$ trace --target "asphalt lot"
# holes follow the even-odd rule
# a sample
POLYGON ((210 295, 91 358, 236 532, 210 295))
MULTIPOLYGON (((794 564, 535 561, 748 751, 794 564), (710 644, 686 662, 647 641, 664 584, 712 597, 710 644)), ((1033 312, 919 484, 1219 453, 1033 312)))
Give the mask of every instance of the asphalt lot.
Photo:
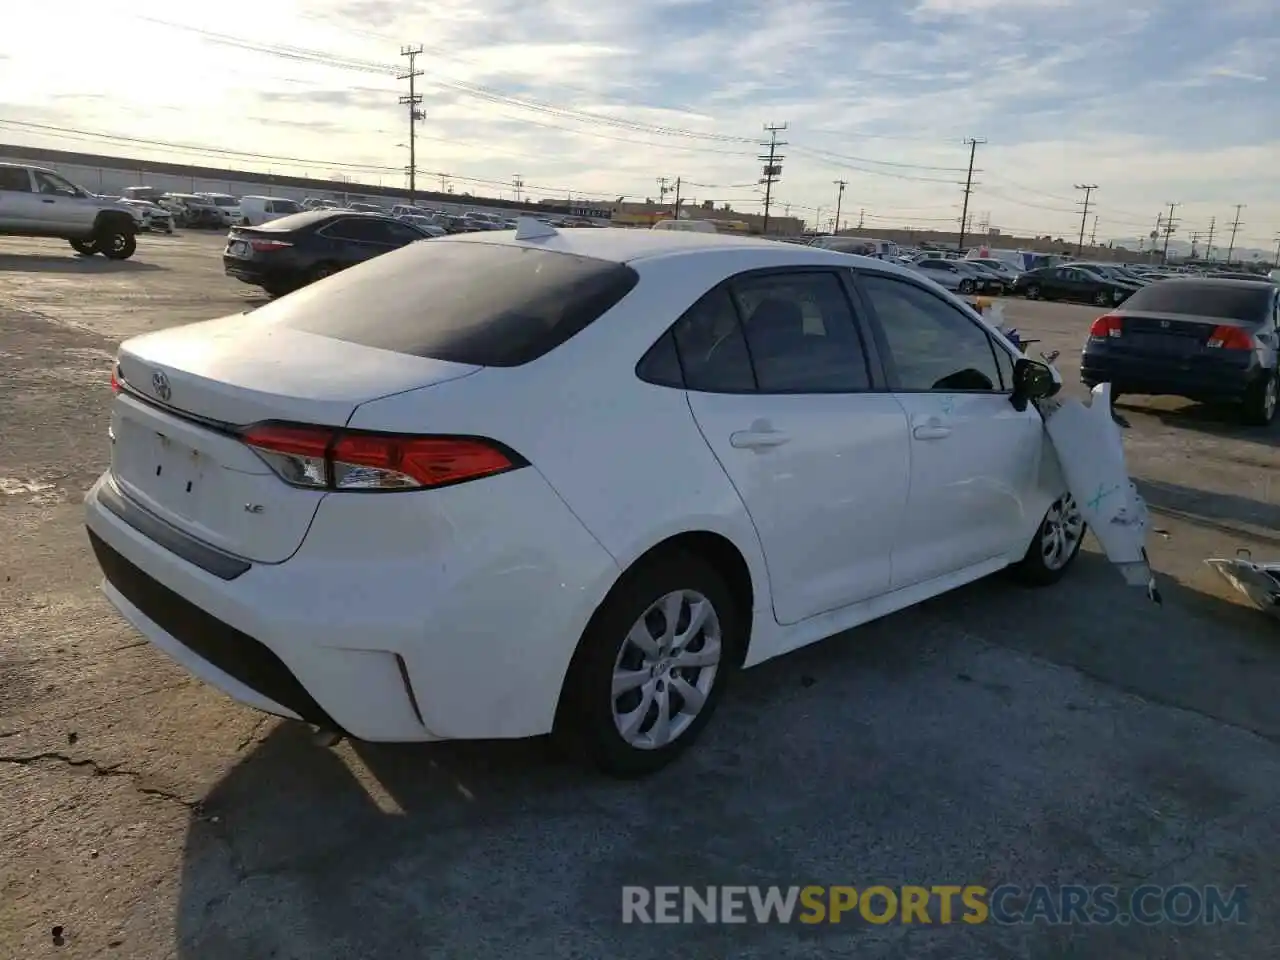
MULTIPOLYGON (((121 622, 97 590, 98 574, 81 528, 80 496, 106 464, 109 360, 122 337, 240 310, 260 301, 221 272, 219 236, 143 237, 135 260, 79 260, 64 243, 0 239, 0 958, 117 957, 227 960, 413 957, 656 958, 670 955, 751 958, 1190 958, 1275 956, 1280 948, 1280 881, 1280 631, 1260 613, 1241 606, 1201 561, 1247 546, 1259 558, 1280 553, 1280 426, 1264 434, 1231 425, 1229 414, 1166 400, 1126 404, 1129 466, 1156 514, 1151 550, 1166 602, 1157 609, 1098 558, 1092 542, 1067 581, 1048 591, 1023 591, 996 577, 743 675, 695 752, 660 776, 634 785, 598 781, 549 760, 539 743, 317 748, 300 726, 263 718, 190 679, 121 622), (984 884, 1248 885, 1249 924, 1224 926, 821 926, 627 926, 619 921, 623 884, 984 884)), ((1008 300, 1007 314, 1023 333, 1064 352, 1059 364, 1071 388, 1090 308, 1008 300)))

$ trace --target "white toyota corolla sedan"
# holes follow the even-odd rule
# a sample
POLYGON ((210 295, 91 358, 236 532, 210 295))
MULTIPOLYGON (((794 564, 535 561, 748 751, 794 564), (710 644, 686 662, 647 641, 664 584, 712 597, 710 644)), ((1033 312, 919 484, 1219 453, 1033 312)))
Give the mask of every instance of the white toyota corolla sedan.
POLYGON ((907 268, 799 245, 695 233, 613 230, 563 231, 525 220, 518 229, 417 242, 248 313, 147 334, 122 344, 114 372, 110 468, 86 496, 87 526, 111 603, 148 639, 193 673, 251 707, 372 742, 525 737, 553 732, 609 774, 637 776, 670 762, 705 726, 732 673, 1011 566, 1032 584, 1054 583, 1075 559, 1084 530, 1035 402, 1058 390, 1056 374, 1021 354, 962 303, 907 268))

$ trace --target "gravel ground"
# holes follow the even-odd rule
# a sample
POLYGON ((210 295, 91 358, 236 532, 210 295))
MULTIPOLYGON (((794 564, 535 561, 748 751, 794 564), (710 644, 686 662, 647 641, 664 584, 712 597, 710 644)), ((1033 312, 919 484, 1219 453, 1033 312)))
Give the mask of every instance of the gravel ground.
MULTIPOLYGON (((642 784, 603 783, 553 762, 536 743, 316 747, 300 726, 261 717, 189 678, 119 621, 97 589, 98 575, 82 530, 80 496, 106 463, 109 360, 118 341, 132 334, 237 311, 260 301, 221 273, 218 236, 144 237, 134 261, 79 260, 63 243, 0 239, 0 798, 0 958, 113 957, 200 960, 544 957, 929 958, 1246 958, 1280 953, 1276 864, 1280 862, 1280 632, 1261 614, 1241 606, 1201 561, 1246 546, 1259 556, 1280 555, 1280 433, 1233 427, 1229 412, 1143 397, 1126 406, 1128 458, 1162 530, 1150 547, 1167 602, 1155 609, 1087 547, 1074 573, 1054 590, 1026 592, 996 577, 744 674, 696 752, 642 784), (1250 922, 1223 926, 1027 925, 632 926, 620 923, 623 884, 876 884, 1247 884, 1250 922)), ((1091 309, 1008 301, 1009 319, 1056 350, 1069 384, 1091 309)))

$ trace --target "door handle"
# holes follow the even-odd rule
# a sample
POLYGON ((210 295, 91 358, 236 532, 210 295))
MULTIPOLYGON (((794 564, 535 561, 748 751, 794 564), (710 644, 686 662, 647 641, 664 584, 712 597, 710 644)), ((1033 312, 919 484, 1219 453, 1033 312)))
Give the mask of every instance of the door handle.
POLYGON ((952 429, 936 417, 928 417, 919 419, 913 423, 913 436, 920 440, 934 440, 943 439, 951 435, 952 429))
POLYGON ((42 202, 50 204, 55 203, 55 200, 52 198, 42 198, 42 202))
POLYGON ((923 440, 934 440, 943 439, 949 437, 952 431, 950 427, 939 425, 922 425, 916 426, 913 430, 913 435, 916 439, 923 440))
POLYGON ((769 430, 748 430, 735 432, 730 435, 730 443, 733 448, 759 450, 774 448, 789 442, 790 438, 784 432, 769 430))

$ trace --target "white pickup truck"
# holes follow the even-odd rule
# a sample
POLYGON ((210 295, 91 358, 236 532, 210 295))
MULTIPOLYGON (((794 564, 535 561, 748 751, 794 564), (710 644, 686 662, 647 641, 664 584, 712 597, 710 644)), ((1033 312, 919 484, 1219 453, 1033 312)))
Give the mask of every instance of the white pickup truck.
POLYGON ((86 256, 100 253, 112 260, 127 260, 136 250, 137 221, 131 212, 114 201, 97 197, 51 170, 22 164, 0 163, 0 236, 65 238, 77 252, 86 256))

